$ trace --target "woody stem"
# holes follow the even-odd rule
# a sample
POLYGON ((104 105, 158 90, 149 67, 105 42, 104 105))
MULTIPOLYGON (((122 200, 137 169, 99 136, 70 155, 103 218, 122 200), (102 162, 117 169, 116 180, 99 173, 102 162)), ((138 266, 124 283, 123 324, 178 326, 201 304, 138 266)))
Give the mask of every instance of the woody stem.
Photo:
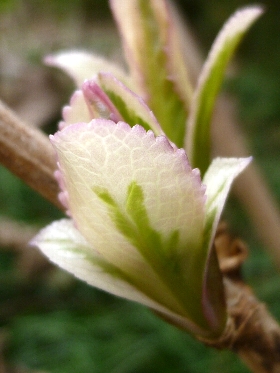
POLYGON ((60 209, 64 209, 57 198, 59 190, 57 183, 54 177, 54 172, 56 165, 54 152, 50 143, 46 135, 41 131, 35 127, 29 126, 22 122, 5 104, 0 101, 0 163, 21 179, 32 188, 60 209))

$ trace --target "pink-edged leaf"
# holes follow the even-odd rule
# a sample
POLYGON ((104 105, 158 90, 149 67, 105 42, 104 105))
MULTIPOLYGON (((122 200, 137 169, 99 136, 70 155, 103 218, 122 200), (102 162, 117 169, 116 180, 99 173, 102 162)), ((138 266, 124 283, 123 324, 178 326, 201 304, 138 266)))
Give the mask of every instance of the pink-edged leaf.
POLYGON ((141 125, 143 127, 147 130, 151 129, 156 135, 162 135, 163 132, 159 124, 151 111, 147 106, 141 97, 134 93, 112 75, 108 73, 100 73, 98 76, 98 81, 102 89, 110 99, 115 106, 118 110, 121 115, 122 120, 129 124, 131 127, 137 124, 141 125))
POLYGON ((84 99, 86 102, 92 114, 91 119, 100 118, 113 120, 115 122, 121 121, 122 117, 116 107, 106 93, 101 88, 97 83, 95 78, 94 80, 88 80, 84 82, 82 86, 82 90, 84 95, 84 99))
POLYGON ((177 32, 175 24, 172 20, 170 10, 168 4, 165 0, 160 1, 156 0, 147 1, 145 0, 111 0, 110 4, 122 36, 127 62, 129 66, 132 77, 138 88, 136 92, 140 94, 153 112, 167 136, 180 148, 184 143, 185 127, 191 92, 190 85, 179 46, 177 32))
POLYGON ((116 123, 105 120, 94 120, 88 124, 82 123, 70 126, 55 135, 52 140, 57 152, 63 179, 69 195, 69 207, 78 229, 88 241, 110 263, 141 280, 140 290, 179 315, 192 321, 207 333, 209 326, 202 307, 202 281, 205 261, 201 255, 200 248, 203 243, 205 190, 200 181, 199 173, 190 169, 184 150, 175 150, 164 136, 155 138, 153 132, 147 132, 140 126, 131 127, 124 123, 116 123), (195 274, 193 265, 201 261, 195 274))

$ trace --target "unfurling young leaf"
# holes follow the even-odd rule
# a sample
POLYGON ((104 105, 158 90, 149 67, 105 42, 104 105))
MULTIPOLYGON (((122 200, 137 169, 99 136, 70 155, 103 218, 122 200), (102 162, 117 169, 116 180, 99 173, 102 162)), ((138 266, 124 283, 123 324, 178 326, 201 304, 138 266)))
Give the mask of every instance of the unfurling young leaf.
POLYGON ((127 60, 132 78, 136 85, 136 89, 146 102, 156 117, 167 136, 179 147, 183 147, 186 123, 192 92, 191 85, 189 81, 187 67, 185 63, 180 45, 179 32, 172 18, 169 4, 165 1, 151 0, 111 0, 112 9, 121 33, 127 60))
POLYGON ((225 70, 230 59, 236 48, 247 30, 257 18, 261 15, 262 11, 261 7, 249 7, 237 11, 226 23, 217 37, 211 49, 201 72, 197 86, 195 90, 188 121, 188 125, 186 135, 186 147, 193 167, 198 167, 203 175, 206 171, 211 161, 211 139, 210 128, 213 110, 216 98, 224 76, 225 70))
MULTIPOLYGON (((132 127, 123 122, 115 123, 101 118, 88 123, 71 124, 51 138, 57 153, 63 188, 68 194, 68 208, 75 225, 63 221, 46 229, 34 241, 53 261, 69 270, 75 266, 77 255, 79 259, 79 269, 73 273, 88 282, 102 288, 98 272, 102 278, 107 277, 107 287, 117 288, 114 293, 131 299, 130 289, 127 294, 124 282, 135 289, 135 295, 133 299, 148 305, 194 333, 210 337, 222 332, 226 319, 221 280, 213 286, 210 282, 213 277, 206 276, 209 270, 208 261, 212 251, 213 238, 229 187, 234 178, 247 164, 249 160, 233 159, 227 161, 216 161, 205 180, 210 191, 208 195, 197 171, 191 169, 184 151, 174 149, 165 136, 155 137, 151 131, 146 132, 140 125, 132 127), (64 227, 68 224, 68 244, 63 246, 63 250, 53 250, 60 245, 59 240, 54 240, 55 226, 59 231, 61 223, 64 227), (76 242, 71 243, 72 237, 78 237, 77 231, 85 238, 84 244, 78 247, 76 242), (215 292, 208 294, 207 288, 216 288, 215 292), (214 165, 220 163, 219 171, 214 165), (92 277, 89 269, 92 263, 92 277), (219 177, 215 181, 215 171, 219 177), (86 268, 83 273, 82 264, 86 268)), ((64 242, 66 233, 64 228, 64 242)))
POLYGON ((228 61, 246 30, 262 11, 257 7, 247 8, 236 13, 219 35, 204 66, 194 96, 180 47, 179 33, 166 0, 111 0, 111 5, 123 39, 130 76, 115 66, 94 56, 79 52, 63 53, 48 58, 48 63, 63 68, 74 78, 78 87, 71 100, 70 105, 64 108, 60 131, 50 138, 57 153, 58 167, 56 174, 61 190, 59 197, 71 218, 55 222, 41 231, 33 241, 52 261, 92 285, 122 297, 144 304, 175 324, 196 335, 210 339, 222 336, 227 320, 223 281, 213 243, 219 220, 232 182, 247 165, 251 159, 219 158, 210 163, 210 121, 214 103, 228 61), (177 149, 184 145, 187 141, 187 150, 177 149), (189 115, 187 133, 186 122, 189 115))

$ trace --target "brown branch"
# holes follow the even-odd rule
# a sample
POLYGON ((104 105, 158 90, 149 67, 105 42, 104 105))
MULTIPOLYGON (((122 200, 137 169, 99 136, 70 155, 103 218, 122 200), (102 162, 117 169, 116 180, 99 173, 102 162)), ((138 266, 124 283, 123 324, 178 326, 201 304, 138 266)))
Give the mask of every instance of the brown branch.
POLYGON ((20 223, 7 218, 0 218, 0 250, 8 250, 13 251, 16 255, 16 266, 25 279, 31 280, 35 278, 38 280, 38 276, 43 276, 48 273, 52 265, 42 253, 34 248, 30 250, 29 241, 38 233, 38 227, 28 225, 25 223, 20 223))
POLYGON ((65 210, 57 198, 59 190, 57 183, 54 177, 54 171, 56 167, 54 152, 50 143, 46 135, 38 129, 24 124, 7 106, 0 102, 0 163, 21 179, 32 188, 60 209, 65 210))
POLYGON ((251 289, 242 282, 236 282, 225 278, 224 282, 226 293, 228 309, 228 323, 223 335, 220 339, 208 341, 208 340, 197 338, 207 345, 219 349, 228 349, 238 354, 239 356, 250 369, 253 373, 280 373, 280 328, 278 324, 268 311, 265 305, 256 298, 251 289))
POLYGON ((0 217, 0 245, 1 249, 4 248, 8 248, 8 249, 16 252, 21 251, 23 247, 27 247, 28 243, 31 239, 33 237, 37 234, 39 228, 29 225, 25 223, 21 223, 10 219, 6 217, 0 217))
POLYGON ((258 300, 254 295, 251 289, 242 282, 236 283, 229 281, 225 282, 225 287, 227 294, 227 298, 228 302, 234 302, 229 309, 229 325, 232 329, 231 336, 228 341, 229 343, 228 348, 237 353, 240 357, 253 372, 258 373, 280 373, 280 329, 278 324, 269 312, 265 305, 258 300))
POLYGON ((215 247, 217 251, 221 270, 223 274, 227 306, 228 319, 227 326, 221 338, 214 341, 210 341, 199 339, 208 345, 220 349, 228 349, 238 354, 240 357, 254 373, 280 373, 280 328, 278 324, 269 312, 264 304, 259 301, 254 294, 251 288, 244 283, 241 278, 241 265, 246 257, 246 248, 242 241, 234 238, 229 234, 226 225, 220 224, 215 241, 215 247))

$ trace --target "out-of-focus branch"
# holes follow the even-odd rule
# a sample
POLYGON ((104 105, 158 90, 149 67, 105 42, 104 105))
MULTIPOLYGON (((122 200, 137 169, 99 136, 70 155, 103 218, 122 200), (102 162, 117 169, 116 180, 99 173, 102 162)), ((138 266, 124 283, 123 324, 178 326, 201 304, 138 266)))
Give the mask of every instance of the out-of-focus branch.
MULTIPOLYGON (((275 200, 265 181, 257 164, 254 161, 247 170, 238 178, 234 184, 233 191, 245 207, 255 228, 256 232, 280 268, 280 213, 275 200)), ((249 150, 236 115, 236 110, 233 98, 221 95, 216 104, 216 109, 213 119, 212 132, 213 156, 236 157, 242 157, 252 155, 249 150)), ((181 30, 182 41, 182 45, 190 75, 194 84, 196 83, 203 63, 203 58, 200 47, 191 30, 181 16, 174 6, 174 14, 181 30)))
POLYGON ((33 237, 37 234, 38 228, 14 221, 8 218, 4 218, 0 217, 0 247, 7 248, 15 251, 19 251, 23 249, 23 247, 28 245, 28 243, 31 239, 33 237))
POLYGON ((0 218, 0 246, 1 250, 10 250, 16 253, 16 264, 19 271, 25 278, 30 280, 34 278, 38 279, 38 274, 43 275, 52 267, 50 263, 47 259, 39 250, 31 249, 28 242, 38 233, 38 227, 36 227, 14 221, 8 218, 0 218))
MULTIPOLYGON (((245 207, 249 215, 254 226, 255 230, 264 243, 266 248, 273 257, 279 268, 280 266, 280 215, 277 203, 265 182, 260 170, 255 161, 246 170, 237 180, 232 190, 245 207)), ((250 155, 243 135, 240 130, 235 115, 235 109, 234 100, 224 95, 218 101, 214 118, 213 132, 214 150, 215 155, 242 157, 250 155)))
POLYGON ((58 185, 54 177, 54 171, 56 167, 55 157, 53 149, 46 135, 38 129, 25 124, 4 104, 0 101, 0 162, 3 165, 27 184, 60 209, 64 209, 57 197, 59 190, 58 185))

